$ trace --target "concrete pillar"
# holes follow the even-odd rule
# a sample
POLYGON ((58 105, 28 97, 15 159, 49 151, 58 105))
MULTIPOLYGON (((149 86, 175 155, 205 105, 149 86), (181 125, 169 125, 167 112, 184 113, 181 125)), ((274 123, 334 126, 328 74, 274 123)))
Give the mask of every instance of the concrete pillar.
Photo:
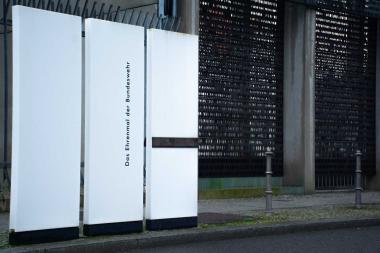
POLYGON ((368 185, 370 190, 380 190, 380 21, 378 21, 377 26, 377 40, 376 55, 377 53, 376 60, 376 176, 375 176, 369 180, 369 185, 368 185))
POLYGON ((199 27, 199 0, 188 0, 184 1, 177 1, 178 5, 178 17, 181 18, 181 23, 180 32, 198 35, 199 27))
POLYGON ((316 14, 315 10, 309 9, 303 5, 287 2, 285 6, 284 71, 284 186, 291 186, 304 187, 305 193, 313 193, 315 190, 315 119, 314 101, 315 91, 315 26, 316 14))

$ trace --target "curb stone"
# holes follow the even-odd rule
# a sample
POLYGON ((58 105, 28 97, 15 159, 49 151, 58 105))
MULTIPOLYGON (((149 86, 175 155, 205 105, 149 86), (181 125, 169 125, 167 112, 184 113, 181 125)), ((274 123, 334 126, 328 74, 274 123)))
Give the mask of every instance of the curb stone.
POLYGON ((245 237, 274 235, 301 232, 361 227, 380 226, 380 218, 372 218, 368 219, 339 219, 304 222, 296 222, 271 225, 240 226, 238 227, 221 227, 205 229, 198 229, 179 230, 156 232, 146 232, 142 234, 126 235, 121 236, 85 238, 72 241, 35 245, 10 248, 1 251, 5 253, 70 253, 89 252, 93 253, 124 252, 128 250, 181 244, 197 242, 214 241, 228 239, 247 238, 245 237))

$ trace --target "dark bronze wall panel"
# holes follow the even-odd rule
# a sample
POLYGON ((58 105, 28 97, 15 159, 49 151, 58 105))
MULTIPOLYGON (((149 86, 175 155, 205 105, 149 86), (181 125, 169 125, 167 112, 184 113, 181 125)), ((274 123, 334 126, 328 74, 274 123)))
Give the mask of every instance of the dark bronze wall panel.
POLYGON ((268 146, 275 152, 273 169, 275 175, 282 175, 282 139, 283 69, 283 7, 284 1, 280 0, 200 0, 200 13, 199 44, 200 48, 199 101, 199 171, 200 177, 236 177, 263 176, 265 171, 265 150, 268 146))
POLYGON ((376 39, 377 21, 371 18, 344 13, 320 9, 317 11, 316 30, 316 177, 323 175, 335 176, 340 175, 353 175, 355 166, 354 154, 357 150, 361 150, 363 154, 362 168, 366 176, 375 173, 375 117, 376 39))
POLYGON ((379 18, 380 16, 380 0, 289 0, 287 1, 305 4, 312 8, 321 8, 332 11, 344 11, 352 15, 359 16, 365 16, 379 18))

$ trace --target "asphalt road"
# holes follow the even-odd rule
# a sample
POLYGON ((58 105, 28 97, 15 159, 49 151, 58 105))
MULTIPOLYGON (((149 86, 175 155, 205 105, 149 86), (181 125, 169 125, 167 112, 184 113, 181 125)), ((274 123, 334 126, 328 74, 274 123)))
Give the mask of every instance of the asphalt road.
POLYGON ((185 253, 192 252, 201 253, 248 252, 266 252, 271 253, 275 252, 308 253, 336 253, 334 252, 343 253, 357 252, 364 253, 380 253, 380 227, 371 227, 367 228, 362 228, 311 232, 279 235, 237 239, 220 241, 196 243, 164 247, 135 250, 127 252, 140 253, 171 253, 178 252, 185 253))

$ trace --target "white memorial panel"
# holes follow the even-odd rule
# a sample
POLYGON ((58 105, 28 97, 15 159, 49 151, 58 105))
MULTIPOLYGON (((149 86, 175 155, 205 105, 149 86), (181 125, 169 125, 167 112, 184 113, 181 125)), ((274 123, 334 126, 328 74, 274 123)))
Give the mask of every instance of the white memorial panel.
POLYGON ((144 144, 144 28, 130 25, 95 19, 86 19, 85 24, 86 35, 85 42, 85 71, 86 75, 85 98, 85 174, 84 197, 84 234, 89 235, 128 233, 142 231, 143 225, 143 188, 144 144))
POLYGON ((146 209, 147 229, 152 230, 168 229, 186 227, 192 227, 197 225, 198 160, 198 145, 197 141, 198 135, 198 40, 197 36, 152 29, 147 31, 147 98, 148 102, 147 111, 147 169, 146 190, 147 194, 146 209))
POLYGON ((14 244, 44 242, 77 238, 79 234, 80 176, 81 116, 81 55, 82 51, 81 18, 69 15, 20 6, 13 6, 13 106, 11 199, 10 218, 10 243, 14 244))

